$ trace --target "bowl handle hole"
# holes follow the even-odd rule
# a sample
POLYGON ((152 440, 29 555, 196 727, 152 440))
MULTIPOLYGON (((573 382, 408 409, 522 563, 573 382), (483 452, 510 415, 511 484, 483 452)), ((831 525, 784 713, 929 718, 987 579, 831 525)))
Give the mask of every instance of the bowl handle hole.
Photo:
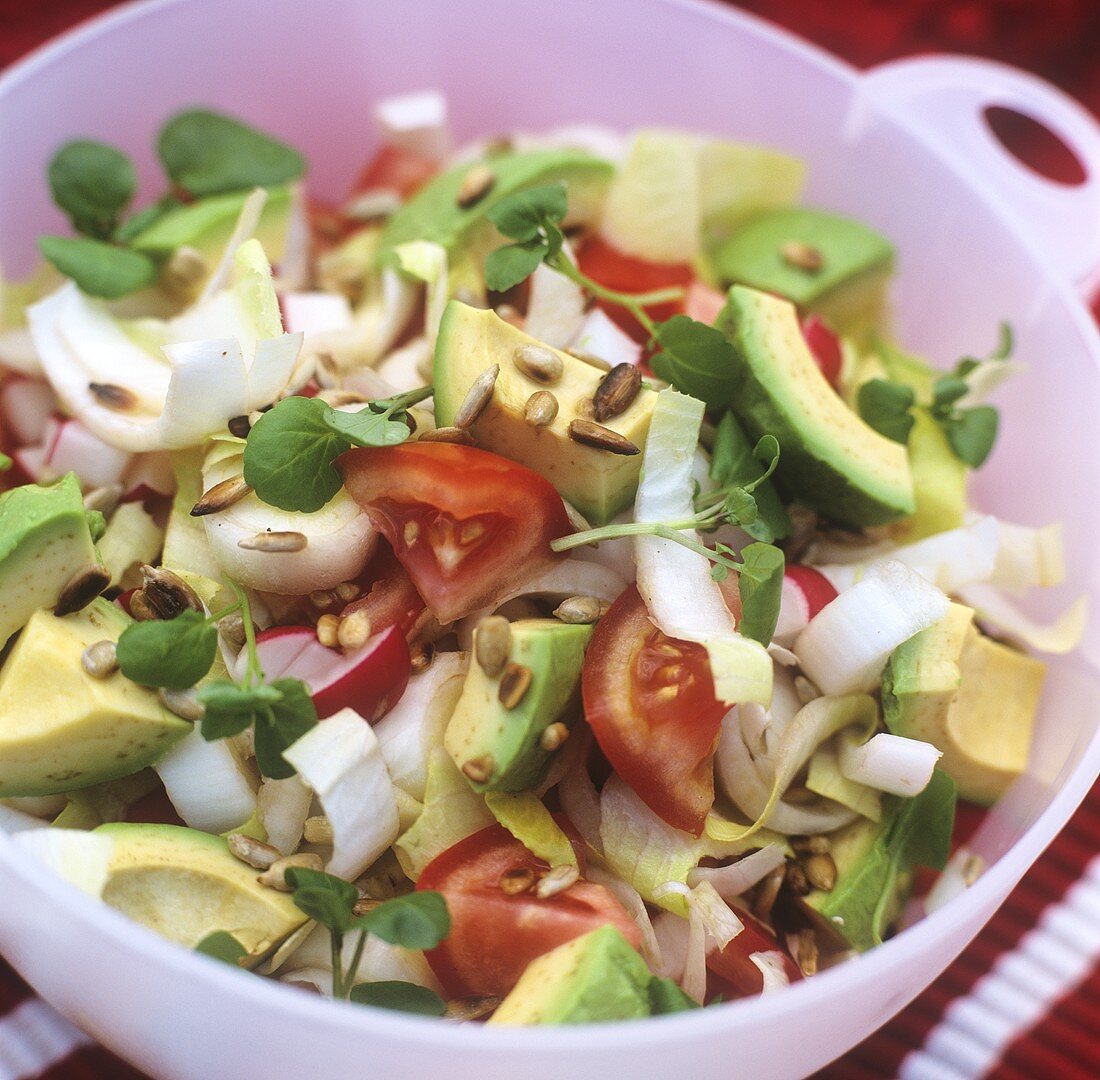
POLYGON ((1088 178, 1088 172, 1079 157, 1060 135, 1036 118, 1016 109, 999 105, 990 105, 983 110, 983 118, 991 133, 1005 151, 1024 167, 1050 181, 1069 187, 1081 186, 1088 178))

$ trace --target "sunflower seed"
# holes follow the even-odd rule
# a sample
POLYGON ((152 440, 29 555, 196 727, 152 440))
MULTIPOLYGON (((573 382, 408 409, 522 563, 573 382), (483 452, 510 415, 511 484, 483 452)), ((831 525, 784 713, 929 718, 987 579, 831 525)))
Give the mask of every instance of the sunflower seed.
POLYGON ((163 706, 170 712, 184 720, 194 723, 200 722, 204 715, 204 708, 193 689, 185 690, 172 690, 161 688, 158 692, 158 698, 163 706))
POLYGON ((479 784, 488 783, 496 769, 496 760, 487 754, 477 758, 466 761, 462 766, 461 770, 465 776, 473 782, 479 784))
POLYGON ((808 895, 812 888, 803 865, 797 861, 792 861, 787 865, 786 884, 787 888, 796 896, 800 897, 808 895))
POLYGON ((494 678, 503 671, 511 648, 511 634, 509 621, 505 617, 493 615, 483 618, 478 625, 474 637, 475 658, 487 677, 494 678))
POLYGON ((575 414, 578 419, 589 421, 594 421, 595 417, 595 408, 593 400, 586 396, 578 401, 575 408, 575 414))
POLYGON ((831 849, 831 843, 828 837, 823 835, 815 835, 811 836, 796 836, 791 838, 790 843, 792 848, 796 853, 813 855, 830 853, 831 849))
POLYGON ((535 890, 538 899, 548 899, 567 890, 579 880, 580 875, 579 870, 576 866, 568 865, 559 865, 550 870, 538 883, 535 890))
POLYGON ((508 663, 502 674, 498 690, 498 699, 505 709, 510 710, 516 708, 522 701, 531 686, 533 675, 529 667, 516 663, 508 663))
POLYGON ((331 406, 336 407, 349 405, 365 404, 371 399, 357 392, 338 388, 328 388, 317 392, 316 398, 331 406))
POLYGON ((172 620, 187 610, 204 612, 203 603, 195 591, 181 578, 170 570, 145 564, 140 569, 144 584, 141 593, 142 599, 157 619, 172 620))
POLYGON ((530 426, 538 428, 547 426, 553 422, 559 412, 559 402, 552 392, 540 390, 532 394, 528 399, 524 408, 524 416, 526 423, 530 426))
POLYGON ((169 292, 178 296, 192 293, 196 285, 209 274, 211 268, 200 250, 188 245, 182 245, 173 252, 161 271, 160 282, 169 292))
POLYGON ((292 531, 273 531, 256 534, 252 537, 244 538, 238 541, 238 547, 248 550, 255 550, 267 553, 293 553, 303 551, 308 545, 308 537, 300 532, 292 531))
POLYGON ((281 858, 281 853, 274 847, 255 838, 242 833, 233 833, 227 839, 228 848, 232 855, 242 862, 256 869, 267 870, 277 861, 281 858))
POLYGON ((141 590, 137 590, 131 594, 128 603, 129 612, 136 621, 153 621, 157 619, 157 615, 148 603, 147 603, 141 590))
POLYGON ((231 418, 227 424, 227 428, 233 436, 244 439, 248 437, 251 429, 251 425, 248 414, 244 414, 231 418))
POLYGON ((414 675, 424 672, 430 667, 435 655, 435 646, 428 642, 422 642, 411 650, 411 670, 414 675))
POLYGON ((819 948, 816 935, 812 929, 806 928, 794 934, 787 934, 788 949, 791 955, 805 976, 812 976, 818 972, 819 948))
POLYGON ((247 484, 242 476, 234 476, 220 482, 207 490, 190 510, 190 517, 201 517, 221 512, 231 507, 249 495, 253 489, 247 484))
POLYGON ((609 372, 613 369, 611 363, 604 359, 593 354, 582 351, 575 348, 565 350, 575 358, 588 365, 604 372, 609 372))
POLYGON ((90 382, 88 388, 101 404, 118 411, 125 411, 132 410, 138 403, 137 396, 126 388, 113 384, 90 382))
POLYGON ((92 677, 98 679, 106 679, 116 672, 119 668, 115 641, 103 640, 91 644, 83 651, 81 659, 83 670, 92 677))
POLYGON ((230 614, 219 620, 217 625, 220 634, 226 642, 238 648, 244 647, 247 639, 244 620, 240 614, 230 614))
POLYGON ((320 856, 314 853, 301 853, 278 859, 256 879, 260 884, 278 891, 289 893, 295 890, 286 880, 286 871, 295 868, 302 868, 321 872, 324 868, 324 863, 320 856))
POLYGON ((448 1019, 456 1021, 472 1021, 481 1019, 493 1013, 500 1005, 503 1000, 499 997, 483 995, 452 999, 446 1003, 444 1016, 448 1019))
POLYGON ((553 752, 560 748, 568 738, 570 733, 569 729, 564 723, 556 722, 551 724, 541 733, 539 741, 540 746, 544 751, 553 752))
POLYGON ((102 593, 110 585, 111 575, 102 565, 92 564, 82 568, 72 575, 60 592, 54 611, 55 615, 60 617, 82 610, 102 593))
POLYGON ((423 432, 419 437, 420 441, 450 443, 468 446, 475 446, 475 440, 469 431, 458 427, 450 426, 423 432))
POLYGON ((339 645, 339 629, 341 620, 337 615, 327 614, 321 616, 317 623, 316 632, 318 640, 324 647, 335 648, 339 645))
POLYGON ((357 222, 371 222, 392 216, 401 206, 401 199, 398 193, 385 187, 368 190, 348 201, 344 206, 343 211, 345 216, 357 222))
POLYGON ((316 609, 323 610, 332 606, 336 603, 337 598, 334 591, 325 589, 312 591, 309 595, 310 602, 316 609))
POLYGON ((569 426, 569 435, 575 442, 618 455, 631 456, 641 453, 639 447, 621 435, 602 425, 583 419, 574 419, 569 426))
POLYGON ((109 516, 117 507, 124 490, 120 484, 111 484, 94 489, 85 496, 83 501, 85 509, 91 511, 97 511, 109 516))
POLYGON ((340 619, 337 631, 337 640, 340 647, 346 651, 352 651, 363 647, 371 636, 372 630, 371 623, 368 613, 364 610, 358 610, 340 619))
POLYGON ((467 209, 475 204, 487 195, 494 186, 496 178, 494 172, 487 166, 479 163, 469 170, 463 179, 456 197, 456 204, 463 209, 467 209))
POLYGON ((313 844, 333 844, 333 829, 330 821, 326 816, 320 815, 306 818, 303 829, 303 835, 306 842, 313 844))
POLYGON ((827 853, 809 855, 803 862, 804 871, 809 884, 814 888, 826 892, 831 892, 837 882, 837 868, 833 857, 827 853))
POLYGON ((492 400, 499 371, 499 365, 493 364, 476 378, 455 414, 453 420, 454 428, 467 429, 474 423, 492 400))
POLYGON ((336 586, 334 591, 337 597, 343 602, 348 603, 354 600, 360 596, 361 590, 358 585, 350 581, 340 583, 336 586))
POLYGON ((637 367, 628 363, 620 363, 613 368, 601 382, 593 397, 595 419, 599 422, 603 423, 625 412, 637 397, 642 385, 641 374, 637 367))
POLYGON ((539 344, 528 343, 515 347, 512 356, 514 366, 525 376, 535 381, 548 385, 556 384, 562 377, 564 366, 560 356, 552 350, 539 344))
POLYGON ((498 885, 502 892, 510 896, 519 895, 530 890, 535 885, 536 877, 534 871, 527 867, 515 867, 503 872, 498 879, 498 885))
POLYGON ((787 265, 811 274, 817 274, 824 266, 824 258, 820 249, 811 245, 797 241, 791 241, 783 244, 780 249, 780 257, 787 265))
POLYGON ((752 904, 752 912, 757 918, 767 921, 786 877, 787 869, 787 863, 774 870, 760 882, 755 891, 752 904))
POLYGON ((587 596, 574 596, 563 601, 553 612, 554 616, 564 623, 578 625, 592 624, 598 620, 601 614, 601 603, 598 598, 587 596))

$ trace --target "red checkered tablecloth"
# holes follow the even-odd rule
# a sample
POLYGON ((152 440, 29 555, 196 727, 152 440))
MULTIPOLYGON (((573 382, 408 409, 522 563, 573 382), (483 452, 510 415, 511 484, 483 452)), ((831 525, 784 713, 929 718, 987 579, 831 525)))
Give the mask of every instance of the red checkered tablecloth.
MULTIPOLYGON (((931 988, 874 1036, 819 1074, 817 1080, 879 1080, 897 1076, 909 1080, 1092 1080, 1100 1075, 1100 785, 978 938, 931 988)), ((791 28, 857 64, 868 65, 923 51, 958 51, 990 56, 1038 72, 1100 111, 1100 2, 1094 0, 775 0, 744 0, 739 4, 791 28)), ((141 1076, 98 1046, 56 1014, 0 960, 0 1080, 93 1080, 141 1080, 141 1076)), ((111 5, 111 0, 0 0, 0 68, 44 40, 111 5)), ((1053 151, 1044 161, 1051 171, 1062 167, 1053 151)))

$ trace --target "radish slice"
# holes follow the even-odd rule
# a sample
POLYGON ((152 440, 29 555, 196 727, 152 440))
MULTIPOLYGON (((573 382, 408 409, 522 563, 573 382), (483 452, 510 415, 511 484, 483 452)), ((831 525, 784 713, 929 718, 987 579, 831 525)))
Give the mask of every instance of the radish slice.
POLYGON ((891 561, 871 567, 863 578, 818 613, 796 639, 794 650, 807 676, 829 696, 871 690, 879 683, 885 663, 895 648, 918 632, 936 623, 948 613, 949 601, 945 594, 903 563, 891 561))
MULTIPOLYGON (((373 637, 359 650, 341 653, 321 645, 313 629, 306 627, 279 627, 259 634, 257 641, 259 660, 269 681, 285 677, 301 679, 309 686, 319 717, 323 719, 345 709, 353 709, 373 722, 381 718, 401 697, 408 682, 411 665, 406 639, 397 627, 391 627, 373 637)), ((241 682, 247 665, 247 654, 243 650, 235 665, 235 678, 241 682)))
POLYGON ((624 362, 636 366, 641 362, 642 347, 628 335, 600 308, 594 308, 579 326, 570 346, 571 351, 582 356, 594 357, 614 366, 624 362))
POLYGON ((844 737, 840 740, 838 758, 840 773, 848 780, 898 796, 911 797, 921 793, 931 780, 936 763, 943 753, 930 743, 880 732, 864 743, 844 737))
POLYGON ((425 90, 382 99, 375 107, 374 114, 384 144, 394 146, 431 161, 442 161, 450 151, 451 141, 446 98, 436 90, 425 90))
POLYGON ((836 588, 821 572, 810 566, 796 564, 786 568, 784 576, 779 617, 772 642, 788 648, 813 617, 838 595, 836 588))
MULTIPOLYGON (((656 625, 670 637, 701 643, 708 652, 717 697, 724 702, 754 701, 766 705, 771 698, 773 666, 767 651, 757 642, 739 635, 719 585, 712 579, 709 559, 677 543, 657 536, 637 536, 635 542, 638 588, 656 625)), ((642 472, 635 507, 636 522, 676 522, 694 518, 692 474, 704 406, 701 401, 668 389, 658 394, 644 453, 642 472)))
POLYGON ((13 435, 17 445, 28 445, 43 441, 47 423, 57 410, 58 404, 56 396, 48 383, 30 379, 13 379, 0 388, 0 407, 6 428, 13 435))
POLYGON ((154 767, 175 810, 188 826, 213 834, 222 834, 237 828, 250 819, 256 810, 255 779, 249 767, 241 760, 228 740, 206 741, 196 727, 167 752, 154 767))
POLYGON ((143 502, 149 499, 173 497, 177 487, 171 456, 167 453, 148 453, 134 456, 122 478, 124 492, 121 501, 125 503, 134 502, 143 502))
POLYGON ((73 471, 86 489, 118 484, 132 460, 131 455, 105 443, 76 420, 52 418, 47 425, 44 443, 46 447, 45 466, 58 476, 73 471))
POLYGON ((53 477, 53 474, 46 464, 47 447, 41 445, 22 447, 12 452, 11 456, 17 468, 25 477, 28 482, 35 483, 44 481, 53 477))
POLYGON ((342 294, 319 291, 284 293, 280 299, 287 331, 291 333, 301 332, 304 336, 304 348, 310 348, 316 336, 329 331, 348 329, 352 323, 352 310, 346 297, 342 294))
POLYGON ((385 765, 378 738, 369 724, 351 708, 344 708, 309 731, 283 753, 316 794, 333 829, 333 852, 326 869, 335 875, 352 881, 371 865, 393 842, 399 834, 399 816, 393 785, 385 765))

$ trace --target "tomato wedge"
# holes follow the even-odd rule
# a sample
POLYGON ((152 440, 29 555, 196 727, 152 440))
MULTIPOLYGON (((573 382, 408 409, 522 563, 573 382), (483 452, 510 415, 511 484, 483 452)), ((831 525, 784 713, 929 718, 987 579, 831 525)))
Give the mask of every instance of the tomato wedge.
MULTIPOLYGON (((550 866, 535 857, 501 825, 492 825, 466 838, 436 857, 423 871, 417 883, 417 890, 438 890, 446 899, 453 926, 445 942, 426 954, 433 971, 451 996, 478 994, 504 996, 511 990, 531 961, 564 943, 606 924, 616 927, 635 948, 640 945, 640 932, 620 903, 605 887, 582 880, 552 898, 540 899, 530 890, 512 896, 500 888, 500 876, 509 870, 531 870, 536 876, 546 872, 550 866)), ((580 842, 570 835, 580 861, 580 842)))
POLYGON ((438 164, 406 149, 384 144, 366 165, 358 176, 353 188, 353 196, 371 190, 383 189, 393 191, 404 200, 411 196, 438 172, 438 164))
POLYGON ((354 449, 337 459, 347 488, 391 546, 418 591, 440 623, 447 623, 493 603, 514 585, 519 574, 532 574, 556 559, 549 542, 572 531, 560 496, 548 481, 527 468, 484 450, 441 442, 410 442, 395 446, 354 449))
POLYGON ((656 814, 673 826, 700 836, 714 800, 713 755, 726 707, 716 699, 707 655, 702 646, 670 638, 654 626, 637 588, 625 590, 599 622, 588 649, 582 675, 582 691, 585 715, 599 744, 614 769, 656 814))
POLYGON ((837 336, 818 315, 810 315, 803 320, 802 327, 803 335, 819 368, 826 379, 834 389, 838 388, 843 362, 843 355, 840 340, 837 336))
POLYGON ((778 952, 782 958, 782 967, 789 981, 793 982, 802 978, 802 972, 782 948, 773 932, 764 924, 746 912, 738 910, 737 914, 744 924, 744 930, 727 944, 725 949, 712 951, 707 957, 707 965, 719 985, 716 989, 727 998, 759 995, 763 989, 763 977, 761 971, 750 958, 751 954, 761 952, 778 952))
MULTIPOLYGON (((687 287, 694 278, 694 269, 688 264, 659 264, 625 254, 599 237, 595 236, 585 241, 577 255, 579 269, 599 284, 611 289, 627 293, 642 293, 673 286, 687 287)), ((644 344, 648 339, 648 333, 628 311, 619 305, 598 301, 606 314, 637 341, 644 344)), ((684 310, 681 300, 647 307, 647 313, 655 322, 663 321, 684 310)))
POLYGON ((420 626, 426 605, 389 545, 382 541, 363 574, 365 581, 363 595, 342 608, 341 618, 359 611, 365 612, 373 632, 377 633, 391 626, 397 626, 408 639, 413 639, 420 626))

